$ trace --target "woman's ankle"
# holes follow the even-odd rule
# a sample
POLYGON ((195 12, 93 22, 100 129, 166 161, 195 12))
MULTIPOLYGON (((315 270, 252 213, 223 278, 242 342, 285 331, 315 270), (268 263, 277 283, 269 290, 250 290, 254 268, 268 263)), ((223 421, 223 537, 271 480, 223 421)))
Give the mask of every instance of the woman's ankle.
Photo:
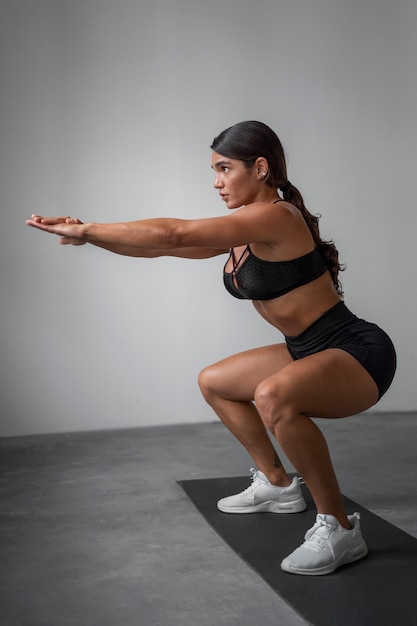
POLYGON ((291 484, 292 480, 287 473, 283 467, 279 468, 269 468, 264 470, 260 470, 265 474, 271 484, 275 486, 283 487, 287 487, 291 484))

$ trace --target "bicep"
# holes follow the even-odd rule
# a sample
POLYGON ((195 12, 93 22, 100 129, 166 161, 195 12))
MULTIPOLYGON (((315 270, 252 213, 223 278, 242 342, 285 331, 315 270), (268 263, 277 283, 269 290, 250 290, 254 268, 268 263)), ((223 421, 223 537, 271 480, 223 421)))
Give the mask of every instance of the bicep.
POLYGON ((159 251, 159 254, 154 256, 170 256, 182 258, 195 259, 203 259, 210 258, 224 254, 229 253, 229 249, 206 248, 198 247, 187 247, 183 248, 174 249, 167 251, 159 251))
POLYGON ((177 241, 181 244, 177 247, 186 247, 190 246, 214 248, 225 250, 249 243, 261 242, 268 243, 274 243, 280 238, 284 225, 284 219, 275 208, 275 213, 271 211, 270 206, 265 207, 253 205, 238 210, 227 216, 194 220, 178 221, 177 241))

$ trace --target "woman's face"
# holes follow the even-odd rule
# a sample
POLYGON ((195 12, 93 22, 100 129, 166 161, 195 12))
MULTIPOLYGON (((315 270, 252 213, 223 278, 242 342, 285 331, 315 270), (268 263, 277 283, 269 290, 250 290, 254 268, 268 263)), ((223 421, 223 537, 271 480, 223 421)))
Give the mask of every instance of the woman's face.
POLYGON ((212 168, 215 173, 214 188, 218 190, 221 199, 225 202, 228 209, 234 209, 255 202, 261 186, 259 183, 256 164, 252 168, 247 168, 241 160, 225 157, 216 152, 212 152, 212 168))

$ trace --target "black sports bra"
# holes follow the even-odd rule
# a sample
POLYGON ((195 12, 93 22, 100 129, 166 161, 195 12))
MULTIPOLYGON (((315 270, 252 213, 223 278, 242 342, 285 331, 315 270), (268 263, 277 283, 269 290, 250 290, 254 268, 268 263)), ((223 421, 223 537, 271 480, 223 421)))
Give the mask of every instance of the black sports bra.
POLYGON ((260 259, 253 254, 248 244, 239 260, 235 262, 233 248, 229 258, 233 259, 234 268, 232 272, 223 272, 224 285, 229 293, 238 299, 263 300, 269 300, 283 295, 298 287, 306 284, 316 279, 325 273, 328 268, 324 258, 317 248, 306 254, 293 260, 283 261, 268 261, 260 259), (240 263, 246 253, 246 258, 240 263))

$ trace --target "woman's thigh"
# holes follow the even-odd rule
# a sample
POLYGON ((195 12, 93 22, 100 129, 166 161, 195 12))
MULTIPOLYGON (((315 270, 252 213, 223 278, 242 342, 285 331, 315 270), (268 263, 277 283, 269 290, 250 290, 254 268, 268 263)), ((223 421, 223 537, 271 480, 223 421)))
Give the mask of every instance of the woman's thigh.
POLYGON ((345 417, 356 414, 373 406, 378 401, 378 389, 374 380, 361 364, 351 355, 345 351, 337 348, 332 348, 306 357, 293 362, 279 372, 264 381, 259 385, 256 395, 260 405, 267 396, 270 409, 275 404, 278 410, 287 407, 292 411, 312 417, 334 418, 345 417))
POLYGON ((276 344, 245 351, 224 359, 204 369, 199 375, 199 383, 203 391, 207 390, 229 400, 238 401, 253 401, 256 389, 261 381, 272 376, 294 361, 293 360, 285 344, 276 344))

